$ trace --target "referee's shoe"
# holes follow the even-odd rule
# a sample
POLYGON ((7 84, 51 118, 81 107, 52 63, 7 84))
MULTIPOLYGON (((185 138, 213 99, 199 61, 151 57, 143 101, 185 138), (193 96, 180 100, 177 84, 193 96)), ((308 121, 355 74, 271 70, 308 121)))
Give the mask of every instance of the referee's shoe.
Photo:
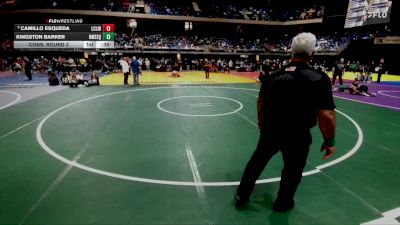
MULTIPOLYGON (((276 212, 285 212, 289 211, 294 208, 294 204, 295 205, 293 198, 292 200, 285 200, 278 198, 274 201, 272 209, 276 212)), ((243 207, 246 206, 249 201, 249 198, 242 198, 238 195, 236 195, 235 198, 236 202, 235 206, 238 210, 239 209, 243 207)))
POLYGON ((278 198, 277 198, 274 203, 273 206, 273 210, 277 212, 286 212, 292 209, 293 209, 295 204, 293 199, 289 200, 285 200, 278 198))
POLYGON ((236 202, 235 207, 239 209, 240 208, 245 206, 249 202, 249 198, 247 197, 248 198, 243 198, 238 195, 236 195, 235 198, 236 202))

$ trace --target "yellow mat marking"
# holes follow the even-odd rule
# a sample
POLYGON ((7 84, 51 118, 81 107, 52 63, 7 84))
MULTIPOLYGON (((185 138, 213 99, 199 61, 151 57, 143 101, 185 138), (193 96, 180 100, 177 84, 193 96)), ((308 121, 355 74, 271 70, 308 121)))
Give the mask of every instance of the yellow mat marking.
MULTIPOLYGON (((381 81, 391 81, 393 82, 400 81, 400 76, 396 75, 384 74, 382 74, 381 81)), ((355 78, 356 73, 352 72, 345 72, 343 79, 352 80, 355 78)), ((373 81, 376 81, 377 79, 377 73, 373 73, 372 76, 373 81)), ((333 78, 332 77, 332 73, 330 72, 328 72, 329 77, 333 78)), ((338 83, 338 79, 337 77, 337 81, 338 83)))
MULTIPOLYGON (((210 79, 206 79, 204 72, 199 71, 197 72, 181 72, 181 77, 177 78, 172 77, 170 72, 143 72, 143 76, 139 76, 139 83, 144 85, 149 84, 153 85, 158 84, 162 85, 163 84, 216 84, 251 83, 256 83, 256 80, 225 73, 210 73, 210 79)), ((123 73, 115 73, 100 78, 101 85, 123 85, 123 73)), ((128 84, 133 85, 133 76, 129 74, 128 84)))

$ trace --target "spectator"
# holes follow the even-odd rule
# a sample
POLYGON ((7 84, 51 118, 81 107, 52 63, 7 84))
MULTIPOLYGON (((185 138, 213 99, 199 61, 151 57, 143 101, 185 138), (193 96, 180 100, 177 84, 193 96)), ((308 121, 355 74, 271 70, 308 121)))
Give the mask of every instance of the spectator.
POLYGON ((149 59, 147 58, 146 57, 145 62, 146 70, 150 70, 150 66, 151 64, 149 59))
POLYGON ((87 87, 92 86, 94 86, 100 85, 99 79, 95 72, 92 72, 90 80, 89 80, 83 84, 87 87))
POLYGON ((32 72, 31 74, 32 66, 30 60, 26 57, 24 57, 25 68, 24 66, 25 75, 26 75, 28 80, 32 80, 32 72))
POLYGON ((140 66, 140 62, 135 58, 137 57, 133 56, 132 59, 131 65, 133 73, 134 81, 134 86, 136 86, 140 85, 139 82, 140 66))
POLYGON ((49 71, 48 74, 48 81, 50 86, 56 86, 60 84, 58 79, 56 75, 53 71, 49 71))
POLYGON ((124 75, 124 79, 123 81, 124 85, 128 85, 128 80, 130 69, 129 65, 128 64, 128 59, 126 57, 122 57, 124 58, 121 58, 118 62, 122 68, 122 71, 124 75))

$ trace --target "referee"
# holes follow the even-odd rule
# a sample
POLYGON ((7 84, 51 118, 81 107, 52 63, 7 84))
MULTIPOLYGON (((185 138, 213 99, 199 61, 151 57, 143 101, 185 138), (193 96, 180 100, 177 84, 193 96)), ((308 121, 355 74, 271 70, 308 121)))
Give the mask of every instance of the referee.
POLYGON ((343 80, 342 78, 345 71, 344 58, 341 58, 337 64, 333 68, 332 73, 333 71, 332 86, 334 86, 335 82, 337 77, 339 77, 339 84, 342 85, 343 85, 343 80))
POLYGON ((318 121, 324 140, 320 150, 325 152, 323 159, 327 159, 333 156, 335 150, 334 146, 335 128, 335 118, 334 105, 330 83, 330 80, 326 74, 313 69, 308 65, 312 57, 316 42, 316 36, 310 33, 301 33, 293 38, 291 63, 286 67, 279 69, 266 78, 262 84, 257 103, 258 115, 258 125, 260 129, 260 135, 257 147, 245 169, 236 196, 236 207, 241 207, 248 203, 250 195, 254 188, 256 181, 271 158, 280 151, 283 156, 284 166, 282 173, 278 195, 273 205, 273 210, 280 212, 288 211, 294 207, 294 196, 297 188, 300 183, 312 140, 310 129, 315 126, 318 121))

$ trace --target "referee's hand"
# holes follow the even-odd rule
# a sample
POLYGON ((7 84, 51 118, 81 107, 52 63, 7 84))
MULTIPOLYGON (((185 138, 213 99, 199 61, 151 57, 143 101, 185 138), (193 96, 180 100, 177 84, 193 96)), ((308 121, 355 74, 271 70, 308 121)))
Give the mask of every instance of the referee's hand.
POLYGON ((323 143, 321 146, 321 147, 320 151, 323 152, 325 151, 325 155, 323 156, 323 160, 325 160, 332 157, 333 156, 335 151, 335 147, 333 146, 327 146, 323 143))

